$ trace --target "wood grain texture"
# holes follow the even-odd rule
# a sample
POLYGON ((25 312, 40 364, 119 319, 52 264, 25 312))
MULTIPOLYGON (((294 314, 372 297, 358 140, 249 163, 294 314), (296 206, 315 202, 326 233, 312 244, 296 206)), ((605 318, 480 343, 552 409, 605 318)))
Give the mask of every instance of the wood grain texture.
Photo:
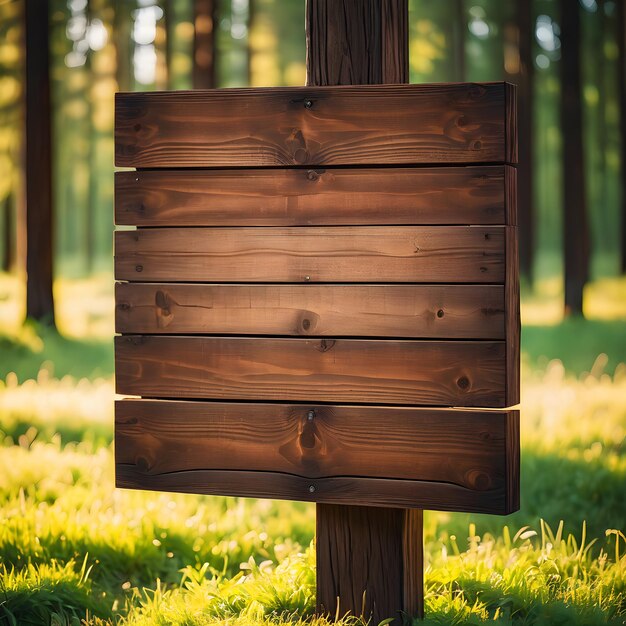
POLYGON ((313 479, 274 472, 215 470, 193 470, 159 474, 147 474, 134 464, 116 464, 116 486, 121 488, 255 498, 276 498, 280 493, 280 499, 331 504, 360 506, 413 508, 433 510, 470 512, 492 514, 507 514, 504 488, 499 495, 493 491, 486 495, 454 485, 442 483, 409 480, 351 477, 336 477, 313 479))
POLYGON ((505 200, 504 204, 506 213, 506 225, 518 226, 518 172, 517 168, 509 165, 505 165, 504 170, 505 196, 505 200))
POLYGON ((115 239, 115 275, 118 280, 189 282, 398 282, 503 283, 505 270, 504 227, 428 227, 337 227, 279 228, 165 228, 117 232, 115 239))
MULTIPOLYGON (((381 37, 382 59, 382 84, 394 84, 409 83, 409 54, 408 31, 409 17, 408 0, 382 0, 380 4, 381 8, 381 37)), ((322 85, 327 83, 319 83, 322 85)))
POLYGON ((520 414, 518 410, 507 411, 506 424, 506 487, 506 510, 509 514, 520 509, 520 414))
POLYGON ((505 118, 506 130, 505 134, 506 138, 505 159, 506 163, 514 164, 518 164, 518 135, 517 112, 517 85, 507 82, 504 83, 505 95, 505 118))
POLYGON ((403 569, 403 596, 402 613, 423 619, 424 615, 424 555, 423 532, 423 509, 403 509, 403 535, 402 539, 403 569))
POLYGON ((334 0, 311 0, 306 5, 307 85, 352 85, 386 83, 391 84, 408 82, 408 0, 362 0, 358 2, 338 2, 334 0))
POLYGON ((317 508, 316 540, 317 550, 317 571, 325 574, 317 576, 317 613, 334 618, 336 614, 362 617, 365 622, 376 624, 389 617, 397 617, 396 623, 400 623, 400 611, 412 616, 421 615, 423 590, 418 584, 423 567, 422 552, 422 534, 423 520, 422 511, 395 509, 375 509, 371 507, 355 506, 345 507, 320 503, 317 508))
POLYGON ((382 403, 415 405, 503 407, 505 402, 506 360, 505 343, 484 341, 343 340, 290 338, 148 336, 127 335, 115 338, 116 354, 116 385, 118 393, 158 398, 190 398, 382 403))
POLYGON ((178 170, 119 172, 115 173, 115 195, 116 223, 143 226, 278 226, 400 224, 416 225, 427 224, 495 225, 508 223, 505 189, 505 166, 469 166, 440 168, 361 168, 355 169, 321 168, 316 169, 178 170))
POLYGON ((519 265, 518 254, 518 227, 506 227, 506 251, 505 312, 505 328, 507 359, 507 406, 514 406, 520 402, 520 352, 521 330, 520 307, 519 265))
POLYGON ((115 137, 116 165, 122 167, 251 167, 463 163, 502 163, 511 155, 507 111, 506 87, 504 83, 393 85, 277 88, 267 89, 226 89, 186 92, 116 93, 115 137))
POLYGON ((505 339, 504 286, 496 285, 227 285, 158 283, 116 283, 116 333, 174 334, 240 334, 257 335, 405 337, 412 338, 505 339))
POLYGON ((303 405, 147 400, 125 400, 116 402, 115 433, 116 463, 134 465, 145 474, 156 475, 181 471, 216 470, 276 472, 312 479, 347 476, 402 479, 453 484, 473 491, 486 503, 491 496, 498 507, 507 486, 508 412, 352 406, 303 405))

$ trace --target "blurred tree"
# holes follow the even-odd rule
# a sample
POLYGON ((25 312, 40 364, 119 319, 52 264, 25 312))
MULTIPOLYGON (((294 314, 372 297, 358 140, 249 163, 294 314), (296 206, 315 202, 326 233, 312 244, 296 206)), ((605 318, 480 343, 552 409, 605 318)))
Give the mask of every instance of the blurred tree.
POLYGON ((217 9, 218 0, 194 0, 194 37, 193 60, 193 89, 206 89, 216 87, 216 71, 215 64, 217 9))
POLYGON ((587 214, 583 140, 583 109, 580 60, 580 10, 578 2, 573 3, 569 0, 560 0, 561 20, 561 124, 563 147, 563 207, 565 274, 565 315, 583 315, 583 289, 589 274, 589 231, 587 214))
POLYGON ((3 229, 4 240, 1 269, 2 271, 9 272, 13 270, 15 266, 16 257, 14 241, 15 241, 15 231, 14 216, 15 212, 14 205, 14 196, 11 190, 4 198, 3 229))
POLYGON ((17 267, 17 229, 18 207, 22 198, 19 167, 23 125, 22 108, 22 51, 23 47, 22 26, 22 6, 16 2, 0 3, 0 204, 2 215, 0 222, 1 232, 0 247, 1 251, 0 270, 11 271, 17 267))
POLYGON ((620 269, 622 274, 626 274, 626 6, 626 0, 617 0, 617 16, 618 20, 617 29, 617 37, 619 53, 619 74, 618 78, 620 110, 619 109, 620 132, 621 141, 620 146, 621 153, 620 165, 622 178, 621 179, 621 248, 620 269))
POLYGON ((454 52, 456 75, 456 80, 459 82, 467 81, 465 43, 468 23, 464 0, 455 0, 454 15, 451 21, 453 30, 454 52))
POLYGON ((532 50, 535 21, 531 2, 527 0, 515 0, 515 23, 507 25, 507 33, 512 45, 505 47, 504 67, 507 78, 517 85, 518 108, 519 160, 517 171, 519 243, 520 273, 531 282, 533 277, 534 237, 535 220, 534 216, 532 162, 533 152, 533 87, 534 65, 532 50))
POLYGON ((49 35, 49 5, 38 0, 24 0, 25 45, 26 59, 25 66, 26 84, 25 103, 26 125, 25 160, 26 199, 26 317, 54 326, 54 307, 52 286, 53 274, 53 220, 51 130, 49 35))
POLYGON ((116 54, 116 79, 118 91, 130 91, 132 84, 132 40, 131 33, 132 27, 131 8, 131 0, 114 0, 114 9, 115 13, 113 29, 113 35, 116 54))

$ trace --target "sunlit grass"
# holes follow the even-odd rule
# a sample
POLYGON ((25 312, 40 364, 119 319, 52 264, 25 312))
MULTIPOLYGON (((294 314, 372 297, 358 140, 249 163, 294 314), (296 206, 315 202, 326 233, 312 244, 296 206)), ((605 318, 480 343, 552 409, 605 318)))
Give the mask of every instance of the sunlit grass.
MULTIPOLYGON (((313 504, 116 490, 113 481, 114 460, 112 440, 113 398, 109 343, 113 311, 109 278, 92 280, 59 282, 59 324, 74 328, 71 340, 34 326, 2 325, 3 316, 15 311, 18 285, 0 281, 5 298, 0 304, 0 323, 6 348, 0 390, 0 624, 48 623, 106 626, 290 625, 330 626, 328 621, 314 618, 313 504)), ((592 283, 597 306, 611 312, 606 320, 525 326, 522 378, 522 510, 509 517, 426 512, 426 624, 623 624, 626 620, 626 501, 623 494, 626 481, 626 374, 621 295, 623 279, 592 283)), ((545 304, 526 297, 523 310, 546 312, 545 304)), ((344 624, 363 624, 356 615, 344 624)))

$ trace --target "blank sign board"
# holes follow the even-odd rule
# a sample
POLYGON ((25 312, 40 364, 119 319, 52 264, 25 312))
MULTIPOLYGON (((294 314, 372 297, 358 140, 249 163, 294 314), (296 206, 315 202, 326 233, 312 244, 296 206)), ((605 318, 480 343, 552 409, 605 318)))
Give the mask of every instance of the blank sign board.
POLYGON ((519 414, 511 407, 519 403, 519 295, 517 262, 515 88, 505 83, 476 84, 236 89, 116 95, 116 165, 135 170, 116 173, 116 223, 129 228, 116 232, 116 392, 130 397, 116 403, 116 485, 128 488, 290 499, 314 502, 507 514, 519 505, 519 414))

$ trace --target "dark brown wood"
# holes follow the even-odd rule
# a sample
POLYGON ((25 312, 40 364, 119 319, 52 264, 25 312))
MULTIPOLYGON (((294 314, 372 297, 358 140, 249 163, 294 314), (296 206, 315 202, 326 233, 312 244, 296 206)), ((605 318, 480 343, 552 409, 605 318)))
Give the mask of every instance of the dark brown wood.
POLYGON ((423 619, 424 615, 424 553, 423 530, 423 509, 402 509, 402 533, 403 583, 402 614, 423 619))
POLYGON ((307 60, 307 85, 351 85, 384 83, 391 84, 408 82, 408 0, 362 0, 358 2, 338 2, 334 0, 317 0, 307 2, 306 18, 307 60), (343 41, 345 45, 336 45, 343 41))
POLYGON ((577 3, 573 6, 568 0, 560 0, 562 20, 561 29, 561 125, 563 141, 563 171, 568 173, 563 178, 563 205, 566 209, 563 234, 565 258, 565 315, 583 315, 583 288, 588 279, 589 265, 590 242, 587 212, 583 141, 583 118, 580 57, 580 8, 577 3))
POLYGON ((194 16, 193 68, 192 76, 194 89, 211 89, 216 87, 215 57, 216 53, 217 5, 218 0, 193 0, 194 16))
POLYGON ((51 140, 51 111, 50 100, 48 3, 42 3, 37 0, 24 0, 25 34, 25 80, 26 84, 25 99, 26 132, 25 153, 26 215, 26 317, 54 326, 54 306, 52 290, 53 272, 53 255, 52 251, 53 231, 52 157, 51 140))
POLYGON ((505 97, 505 162, 511 164, 518 164, 518 139, 517 135, 518 131, 517 122, 517 87, 510 83, 504 83, 505 97))
MULTIPOLYGON (((381 22, 382 84, 400 84, 409 82, 408 28, 409 17, 408 6, 408 0, 380 0, 381 22)), ((307 80, 307 84, 316 84, 325 85, 330 83, 322 81, 315 83, 307 80)), ((337 84, 345 84, 341 82, 337 84)))
POLYGON ((355 165, 516 162, 512 87, 503 83, 482 84, 304 87, 265 89, 227 89, 190 92, 132 93, 116 94, 116 165, 127 167, 230 167, 355 165))
POLYGON ((159 398, 189 398, 382 403, 416 405, 505 407, 508 403, 506 392, 506 354, 504 342, 474 341, 448 341, 325 339, 283 338, 148 336, 128 335, 116 338, 116 377, 118 393, 159 398))
POLYGON ((401 224, 414 225, 428 224, 492 225, 509 223, 509 197, 507 192, 509 175, 516 170, 508 166, 470 166, 439 168, 280 169, 232 170, 180 170, 121 172, 115 174, 116 223, 143 226, 265 226, 401 224))
POLYGON ((517 227, 506 227, 506 251, 507 256, 506 264, 505 299, 505 329, 507 360, 506 370, 507 380, 507 399, 509 407, 520 402, 520 346, 521 330, 520 307, 519 267, 518 254, 518 239, 519 233, 517 227))
MULTIPOLYGON (((349 406, 231 403, 149 400, 125 400, 116 403, 116 464, 133 466, 137 473, 154 476, 180 472, 205 471, 260 472, 293 475, 313 482, 329 478, 373 478, 438 483, 441 507, 455 511, 457 494, 462 494, 463 506, 468 505, 466 491, 473 492, 475 511, 507 512, 509 481, 509 422, 512 418, 508 412, 349 406), (454 454, 454 464, 449 463, 450 454, 454 454)), ((271 497, 284 498, 278 485, 271 497)), ((414 486, 414 493, 419 494, 419 486, 414 486)), ((270 481, 266 491, 274 488, 270 481)), ((421 506, 419 499, 412 506, 421 506)))
POLYGON ((220 334, 320 336, 357 336, 477 339, 505 339, 505 289, 499 285, 231 285, 152 283, 117 283, 116 288, 116 332, 156 334, 220 334))
POLYGON ((507 411, 506 442, 506 449, 505 453, 506 459, 506 512, 511 513, 519 510, 520 506, 520 418, 519 411, 507 411))
POLYGON ((370 507, 325 505, 318 504, 316 537, 318 582, 317 587, 317 612, 331 617, 351 615, 362 616, 365 622, 377 624, 385 618, 397 617, 402 610, 409 615, 420 614, 422 590, 420 573, 423 569, 422 529, 423 525, 422 512, 392 508, 374 509, 370 507), (325 576, 318 575, 321 570, 325 576))
MULTIPOLYGON (((353 506, 393 507, 451 510, 442 498, 442 488, 454 503, 455 510, 494 514, 492 497, 483 509, 481 498, 476 498, 476 492, 452 485, 443 485, 437 483, 391 479, 341 477, 310 479, 272 472, 216 470, 202 470, 184 471, 155 475, 146 474, 132 465, 121 464, 116 467, 116 486, 121 488, 214 495, 229 495, 234 497, 275 498, 277 492, 281 493, 281 499, 301 501, 341 504, 349 508, 353 506)), ((501 497, 503 503, 504 488, 501 497)), ((374 515, 371 523, 375 523, 374 515)))
POLYGON ((118 280, 150 281, 275 282, 309 283, 322 282, 398 282, 503 283, 505 268, 505 227, 424 226, 420 227, 397 227, 217 228, 164 228, 117 232, 115 239, 115 275, 118 280))

